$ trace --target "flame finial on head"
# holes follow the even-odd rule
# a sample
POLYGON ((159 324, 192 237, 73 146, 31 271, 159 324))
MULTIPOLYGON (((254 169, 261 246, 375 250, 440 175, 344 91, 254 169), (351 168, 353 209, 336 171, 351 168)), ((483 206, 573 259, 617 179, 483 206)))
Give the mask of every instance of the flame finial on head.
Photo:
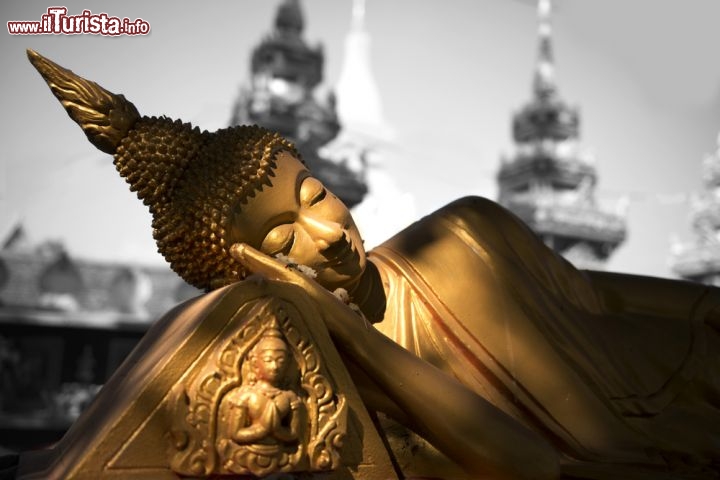
POLYGON ((63 105, 71 118, 80 125, 90 142, 105 153, 114 154, 120 142, 134 124, 140 117, 139 112, 132 103, 126 100, 124 96, 111 93, 94 82, 85 79, 47 59, 33 50, 28 49, 27 54, 30 61, 45 80, 53 93, 63 105))

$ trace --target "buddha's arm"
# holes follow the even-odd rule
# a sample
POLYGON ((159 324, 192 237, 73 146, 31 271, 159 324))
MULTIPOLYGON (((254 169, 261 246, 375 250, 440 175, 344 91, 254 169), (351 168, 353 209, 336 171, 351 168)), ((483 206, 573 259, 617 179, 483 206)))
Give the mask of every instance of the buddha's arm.
POLYGON ((300 438, 301 418, 299 407, 301 403, 300 399, 292 392, 285 392, 290 406, 290 409, 288 413, 290 420, 287 427, 283 425, 279 418, 277 424, 273 429, 273 436, 282 442, 289 443, 295 442, 300 438))
POLYGON ((397 405, 369 375, 361 366, 357 365, 353 357, 343 351, 338 351, 341 357, 356 386, 363 401, 371 410, 383 412, 400 423, 406 425, 410 423, 406 413, 401 407, 397 405))
POLYGON ((237 404, 231 410, 233 417, 231 421, 233 428, 231 434, 232 439, 239 444, 249 444, 266 437, 269 433, 269 429, 264 419, 253 422, 250 426, 246 426, 248 415, 247 406, 237 404))
POLYGON ((471 473, 499 479, 551 479, 560 476, 556 451, 538 435, 527 429, 454 379, 396 344, 360 320, 359 316, 312 279, 287 268, 284 264, 245 245, 238 245, 231 249, 233 256, 251 271, 264 275, 272 279, 292 283, 304 288, 313 299, 322 306, 327 327, 342 350, 404 411, 412 427, 445 454, 471 473))
POLYGON ((248 427, 242 428, 232 433, 232 439, 237 443, 242 445, 246 444, 250 444, 260 440, 268 436, 268 430, 266 426, 260 423, 256 423, 248 427))

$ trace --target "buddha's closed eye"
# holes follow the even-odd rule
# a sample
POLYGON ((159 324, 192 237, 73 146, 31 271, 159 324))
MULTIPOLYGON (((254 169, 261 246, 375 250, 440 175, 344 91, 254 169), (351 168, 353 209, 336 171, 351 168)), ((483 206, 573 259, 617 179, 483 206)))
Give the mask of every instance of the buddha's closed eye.
POLYGON ((273 256, 279 254, 287 255, 293 246, 295 238, 295 230, 292 223, 286 223, 277 226, 270 230, 261 245, 261 250, 269 255, 273 256))
MULTIPOLYGON (((293 222, 289 222, 278 225, 270 230, 265 237, 261 246, 261 250, 270 255, 282 254, 287 255, 294 245, 296 236, 295 227, 293 222)), ((322 182, 313 177, 308 176, 302 181, 299 191, 299 196, 300 206, 307 208, 318 204, 327 197, 328 193, 322 182)))
POLYGON ((327 194, 327 191, 322 182, 313 177, 307 177, 302 183, 300 189, 300 200, 302 205, 311 206, 317 204, 325 198, 327 194))

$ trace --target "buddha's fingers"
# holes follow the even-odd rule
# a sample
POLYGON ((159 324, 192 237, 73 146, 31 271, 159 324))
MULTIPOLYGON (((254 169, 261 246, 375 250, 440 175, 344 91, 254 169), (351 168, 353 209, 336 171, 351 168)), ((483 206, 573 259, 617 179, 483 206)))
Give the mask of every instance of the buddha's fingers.
POLYGON ((246 244, 242 243, 236 243, 230 247, 230 255, 244 266, 249 271, 267 277, 268 279, 295 284, 305 289, 314 297, 323 296, 323 294, 332 295, 316 282, 307 276, 277 259, 269 256, 246 244))
MULTIPOLYGON (((293 268, 289 268, 287 264, 267 255, 244 243, 236 243, 230 247, 229 254, 249 271, 263 276, 269 279, 294 284, 304 289, 310 297, 320 302, 334 314, 336 318, 346 320, 357 320, 357 314, 350 309, 333 294, 313 279, 293 268)), ((329 325, 330 330, 334 328, 329 325)))
POLYGON ((279 261, 271 257, 260 252, 247 244, 241 243, 235 243, 230 247, 229 252, 232 257, 243 265, 248 271, 262 275, 272 280, 289 281, 293 281, 292 272, 288 269, 279 261))

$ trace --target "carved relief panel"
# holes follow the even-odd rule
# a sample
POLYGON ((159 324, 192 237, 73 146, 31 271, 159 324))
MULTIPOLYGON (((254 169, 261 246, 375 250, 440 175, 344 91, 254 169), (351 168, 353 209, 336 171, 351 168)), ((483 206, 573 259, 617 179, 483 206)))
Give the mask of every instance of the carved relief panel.
POLYGON ((172 393, 170 414, 172 418, 170 457, 171 469, 178 473, 192 476, 252 474, 259 477, 280 472, 328 471, 340 465, 340 453, 347 426, 347 410, 345 397, 334 391, 322 359, 294 307, 279 300, 266 298, 244 306, 237 314, 249 319, 237 330, 222 332, 207 354, 200 357, 185 381, 178 384, 172 393))

